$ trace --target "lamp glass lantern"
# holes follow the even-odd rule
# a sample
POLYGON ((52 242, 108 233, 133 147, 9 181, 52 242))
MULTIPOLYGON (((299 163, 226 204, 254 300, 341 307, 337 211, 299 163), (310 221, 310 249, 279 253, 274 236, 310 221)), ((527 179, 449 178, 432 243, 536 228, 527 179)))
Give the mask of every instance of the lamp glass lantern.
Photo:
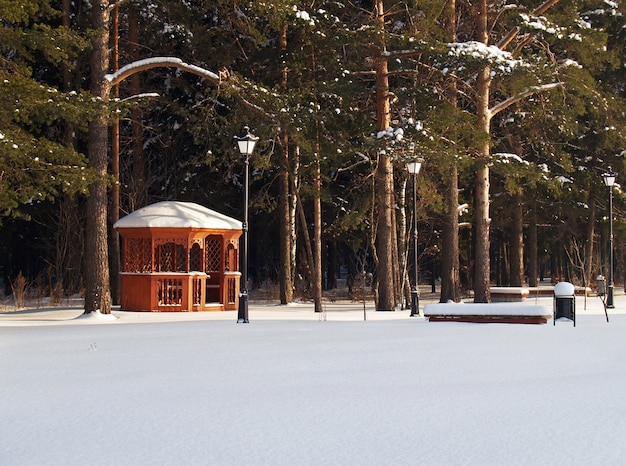
POLYGON ((421 168, 422 162, 420 161, 413 161, 406 164, 407 169, 410 174, 415 175, 419 174, 421 168))
POLYGON ((617 174, 612 171, 610 167, 609 169, 610 170, 602 175, 605 185, 610 188, 614 185, 616 178, 617 174))
POLYGON ((242 156, 249 157, 252 153, 257 142, 259 138, 250 133, 250 129, 246 126, 244 129, 245 133, 243 136, 236 137, 239 150, 242 156))

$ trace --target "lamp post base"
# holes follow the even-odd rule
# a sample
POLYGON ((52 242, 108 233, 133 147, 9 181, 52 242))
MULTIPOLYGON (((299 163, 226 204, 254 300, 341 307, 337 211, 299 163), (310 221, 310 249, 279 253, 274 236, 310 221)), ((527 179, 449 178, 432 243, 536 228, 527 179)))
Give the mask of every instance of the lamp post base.
POLYGON ((417 291, 417 289, 413 288, 411 290, 411 310, 410 317, 420 316, 419 315, 419 299, 417 291))
POLYGON ((247 292, 242 292, 239 297, 238 319, 236 323, 249 323, 248 316, 248 296, 247 292))
POLYGON ((609 284, 607 292, 607 296, 606 307, 610 309, 615 309, 613 295, 614 287, 612 284, 609 284))

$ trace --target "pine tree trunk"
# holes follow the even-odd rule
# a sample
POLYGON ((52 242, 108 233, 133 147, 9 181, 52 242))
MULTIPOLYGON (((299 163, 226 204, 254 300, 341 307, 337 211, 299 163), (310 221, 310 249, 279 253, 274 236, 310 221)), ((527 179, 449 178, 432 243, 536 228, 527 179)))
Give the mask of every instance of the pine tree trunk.
POLYGON ((398 241, 399 259, 400 263, 399 270, 401 274, 400 282, 401 284, 402 295, 406 309, 410 306, 410 286, 408 270, 408 240, 409 234, 407 216, 407 192, 408 178, 404 177, 400 188, 398 201, 399 207, 398 212, 399 216, 398 223, 398 228, 399 232, 398 237, 398 241))
MULTIPOLYGON (((130 196, 132 204, 129 209, 134 210, 145 206, 148 202, 146 176, 146 163, 143 145, 143 114, 140 108, 132 107, 131 114, 132 154, 133 160, 132 181, 131 185, 132 191, 130 196)), ((131 3, 128 8, 129 34, 129 41, 131 45, 130 51, 131 59, 134 60, 139 59, 138 46, 139 39, 138 32, 138 13, 136 7, 131 3)), ((141 91, 141 80, 138 73, 130 77, 130 89, 131 95, 138 95, 141 91)))
POLYGON ((280 261, 279 274, 280 300, 281 304, 288 304, 293 301, 292 262, 291 243, 292 231, 291 233, 292 224, 289 200, 289 172, 288 163, 289 143, 288 136, 282 137, 282 149, 279 154, 281 158, 279 172, 279 187, 278 214, 280 218, 279 225, 279 253, 280 261))
MULTIPOLYGON (((450 172, 444 175, 445 183, 446 220, 443 226, 442 236, 441 287, 440 302, 444 303, 450 301, 459 302, 461 298, 459 247, 459 215, 458 208, 459 204, 458 185, 458 168, 455 160, 451 160, 450 172)), ((447 0, 445 8, 445 24, 450 42, 456 42, 456 0, 447 0)), ((453 107, 457 108, 457 87, 455 79, 451 79, 446 89, 446 94, 453 107)))
POLYGON ((446 221, 444 222, 442 234, 442 246, 441 289, 440 302, 444 303, 450 301, 459 302, 461 298, 460 293, 460 273, 459 250, 459 236, 458 207, 459 203, 458 196, 458 169, 456 163, 453 162, 450 168, 450 172, 446 180, 446 221))
MULTIPOLYGON (((395 285, 393 267, 393 237, 395 230, 392 219, 393 199, 393 167, 390 159, 382 147, 378 157, 378 163, 376 173, 376 196, 378 212, 376 237, 378 294, 377 311, 392 311, 395 307, 395 285)), ((376 0, 377 26, 381 37, 380 54, 376 61, 376 97, 378 130, 383 131, 390 127, 391 121, 388 74, 388 61, 381 53, 385 51, 384 36, 385 21, 384 12, 384 4, 382 0, 376 0)))
POLYGON ((510 286, 524 286, 524 280, 523 275, 524 271, 523 248, 524 250, 523 235, 523 211, 522 196, 518 194, 514 197, 513 216, 510 250, 510 286))
POLYGON ((290 194, 288 203, 289 211, 290 227, 289 231, 290 237, 291 253, 290 257, 291 265, 291 279, 292 289, 295 289, 297 269, 297 234, 298 230, 297 225, 297 208, 298 202, 296 192, 299 182, 300 160, 300 149, 297 145, 290 154, 290 160, 288 177, 293 178, 294 182, 289 184, 290 194))
POLYGON ((490 232, 489 205, 488 194, 489 196, 489 168, 486 161, 481 161, 482 166, 476 170, 475 181, 476 186, 475 193, 475 236, 476 236, 474 272, 474 301, 478 303, 486 303, 490 302, 490 243, 489 236, 490 232))
MULTIPOLYGON (((489 165, 490 147, 489 143, 490 125, 490 117, 489 106, 491 79, 491 67, 486 65, 477 72, 477 106, 478 130, 484 138, 478 149, 477 169, 475 175, 475 229, 476 241, 474 279, 474 301, 478 303, 487 303, 491 301, 490 290, 490 236, 489 199, 489 165)), ((487 45, 488 41, 487 8, 486 0, 479 0, 474 13, 477 29, 477 40, 487 45)))
MULTIPOLYGON (((398 235, 403 233, 398 229, 397 217, 396 213, 397 209, 395 207, 391 209, 393 230, 392 238, 393 242, 392 249, 392 269, 394 273, 394 310, 397 304, 401 302, 402 296, 401 280, 402 274, 399 256, 399 246, 398 235)), ((396 203, 395 191, 392 196, 394 207, 396 203)))
MULTIPOLYGON (((113 183, 111 187, 111 196, 109 208, 109 250, 112 303, 116 305, 120 303, 121 295, 120 262, 120 238, 119 233, 112 227, 118 219, 119 221, 120 201, 120 132, 119 119, 116 118, 112 123, 111 136, 111 170, 113 178, 113 183)), ((117 5, 113 11, 113 22, 112 26, 113 34, 113 69, 117 70, 119 66, 119 13, 117 5)), ((113 90, 113 94, 115 98, 119 97, 119 86, 115 85, 113 90)))
POLYGON ((538 246, 537 223, 537 206, 535 201, 532 206, 530 222, 529 221, 528 240, 528 282, 530 287, 537 287, 539 274, 538 265, 538 246))
POLYGON ((589 216, 587 222, 587 226, 585 243, 584 254, 584 267, 583 271, 584 275, 584 283, 587 285, 591 283, 592 278, 594 246, 595 227, 596 217, 596 203, 593 197, 593 191, 590 186, 588 189, 588 198, 587 203, 589 207, 589 216))
POLYGON ((321 201, 321 176, 319 155, 315 162, 314 185, 314 234, 313 245, 314 266, 313 295, 315 312, 322 312, 322 224, 321 201))
POLYGON ((378 257, 377 273, 378 287, 378 296, 377 311, 392 311, 395 307, 395 291, 394 274, 392 269, 393 265, 393 240, 392 235, 395 233, 391 213, 392 206, 393 170, 390 159, 386 155, 380 154, 376 175, 377 183, 378 223, 377 231, 376 246, 378 257))
MULTIPOLYGON (((282 152, 279 153, 280 160, 279 167, 279 192, 278 207, 280 219, 279 226, 279 253, 280 261, 279 274, 280 300, 281 304, 290 304, 293 300, 293 280, 294 276, 292 268, 294 264, 292 253, 293 222, 291 216, 292 209, 289 203, 289 157, 290 151, 289 142, 289 138, 286 134, 281 137, 282 145, 282 152)), ((279 54, 282 56, 287 47, 287 31, 285 27, 280 31, 279 38, 279 54)), ((283 67, 280 84, 283 89, 287 89, 288 77, 288 67, 283 67)))
MULTIPOLYGON (((105 314, 111 313, 111 302, 108 260, 107 229, 107 188, 106 184, 107 174, 108 122, 103 108, 102 113, 89 122, 89 140, 88 145, 89 165, 97 176, 89 189, 86 212, 85 285, 85 297, 84 308, 86 313, 98 310, 105 314)), ((104 75, 108 72, 109 60, 108 50, 109 34, 109 19, 108 0, 99 0, 92 3, 92 26, 97 33, 94 39, 91 57, 91 92, 94 97, 107 101, 109 89, 104 80, 104 75)))

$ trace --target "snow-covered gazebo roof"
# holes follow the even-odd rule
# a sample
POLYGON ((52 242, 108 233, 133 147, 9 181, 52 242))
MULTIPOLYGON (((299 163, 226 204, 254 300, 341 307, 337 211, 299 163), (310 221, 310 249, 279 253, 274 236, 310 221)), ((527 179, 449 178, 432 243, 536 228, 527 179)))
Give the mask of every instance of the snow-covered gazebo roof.
POLYGON ((139 209, 117 221, 114 225, 115 229, 136 228, 207 228, 225 230, 242 230, 242 222, 197 204, 188 202, 172 201, 162 201, 139 209))

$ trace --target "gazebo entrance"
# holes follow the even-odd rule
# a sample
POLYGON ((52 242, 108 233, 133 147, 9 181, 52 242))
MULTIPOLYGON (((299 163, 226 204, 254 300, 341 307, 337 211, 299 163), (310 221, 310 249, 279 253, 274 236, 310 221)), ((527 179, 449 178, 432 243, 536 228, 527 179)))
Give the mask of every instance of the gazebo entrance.
POLYGON ((123 310, 136 311, 187 311, 234 310, 238 309, 240 276, 238 268, 238 239, 242 232, 241 222, 196 204, 171 201, 164 201, 140 209, 119 220, 114 226, 122 237, 121 305, 123 310))

